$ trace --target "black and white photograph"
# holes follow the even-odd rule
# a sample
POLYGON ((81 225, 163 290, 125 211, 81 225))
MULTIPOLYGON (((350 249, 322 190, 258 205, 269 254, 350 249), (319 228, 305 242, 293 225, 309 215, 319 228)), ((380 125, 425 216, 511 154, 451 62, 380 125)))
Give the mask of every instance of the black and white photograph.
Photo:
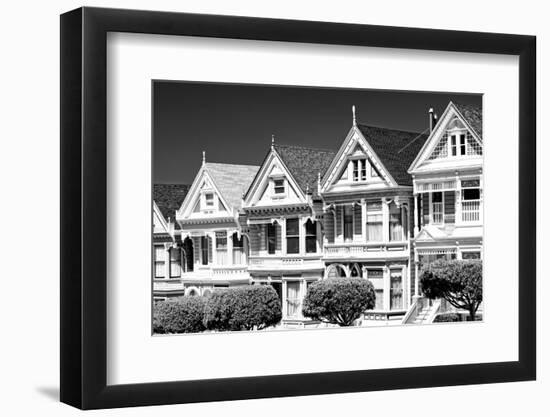
POLYGON ((152 128, 152 331, 153 335, 247 331, 301 330, 327 328, 392 326, 443 323, 459 326, 483 320, 483 94, 332 88, 152 80, 152 128))

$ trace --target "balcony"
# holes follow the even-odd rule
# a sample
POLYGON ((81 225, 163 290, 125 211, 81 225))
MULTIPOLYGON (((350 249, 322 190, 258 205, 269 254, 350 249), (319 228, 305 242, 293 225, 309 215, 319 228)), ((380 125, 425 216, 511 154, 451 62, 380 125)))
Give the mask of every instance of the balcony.
POLYGON ((384 258, 393 257, 397 258, 409 255, 409 245, 407 241, 391 241, 389 242, 378 242, 356 243, 336 243, 326 244, 324 248, 324 259, 341 259, 384 258))
POLYGON ((292 270, 315 269, 323 269, 324 265, 321 261, 321 254, 313 254, 311 255, 284 255, 280 256, 276 255, 256 256, 250 256, 249 263, 249 270, 292 270))
POLYGON ((481 204, 480 200, 469 200, 467 201, 462 201, 462 205, 461 210, 462 214, 461 216, 462 222, 480 222, 480 210, 481 204))

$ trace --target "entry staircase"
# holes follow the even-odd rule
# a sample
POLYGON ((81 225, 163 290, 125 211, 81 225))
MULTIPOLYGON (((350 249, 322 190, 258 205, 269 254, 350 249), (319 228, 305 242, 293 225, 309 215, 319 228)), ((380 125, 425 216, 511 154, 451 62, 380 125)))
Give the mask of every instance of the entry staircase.
POLYGON ((418 297, 413 303, 405 315, 402 320, 402 324, 428 324, 433 322, 435 318, 441 307, 441 300, 436 300, 432 302, 424 297, 418 297))

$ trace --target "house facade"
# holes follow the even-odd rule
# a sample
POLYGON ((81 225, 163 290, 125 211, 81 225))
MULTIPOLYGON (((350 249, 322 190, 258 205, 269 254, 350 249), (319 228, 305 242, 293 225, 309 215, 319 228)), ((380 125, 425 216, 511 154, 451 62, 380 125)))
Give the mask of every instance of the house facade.
POLYGON ((248 271, 248 239, 240 232, 239 215, 243 193, 247 190, 259 167, 255 166, 206 162, 203 154, 203 161, 185 199, 175 215, 180 232, 182 242, 189 242, 188 247, 193 261, 187 271, 182 274, 181 283, 185 295, 199 295, 206 296, 217 288, 248 284, 250 283, 250 275, 248 271))
POLYGON ((279 295, 282 307, 283 325, 302 327, 312 323, 303 317, 301 307, 308 285, 322 278, 324 273, 322 231, 323 206, 318 190, 319 178, 335 156, 332 151, 292 146, 277 145, 273 142, 257 174, 243 198, 241 214, 241 226, 250 241, 248 270, 253 284, 271 284, 279 295))
POLYGON ((180 255, 182 267, 177 295, 207 295, 217 288, 248 284, 273 286, 279 296, 282 307, 282 325, 286 327, 302 327, 318 325, 302 316, 302 304, 309 285, 324 278, 353 277, 367 279, 373 284, 376 294, 376 306, 361 319, 362 326, 429 322, 444 306, 423 300, 419 278, 423 266, 438 259, 482 259, 483 201, 481 108, 458 105, 450 102, 438 121, 431 108, 428 117, 428 128, 423 132, 409 132, 357 123, 354 108, 352 126, 336 151, 276 144, 274 139, 260 166, 208 163, 204 160, 185 198, 174 212, 175 224, 159 217, 154 248, 163 248, 166 262, 178 259, 169 249, 175 246, 183 248, 180 255))
POLYGON ((376 290, 376 307, 365 316, 364 321, 399 321, 411 304, 411 283, 414 278, 410 260, 411 256, 412 221, 414 216, 412 179, 407 172, 407 168, 425 142, 427 135, 358 124, 354 113, 353 124, 322 180, 321 195, 324 205, 324 241, 323 260, 325 264, 327 277, 361 277, 370 280, 376 290))

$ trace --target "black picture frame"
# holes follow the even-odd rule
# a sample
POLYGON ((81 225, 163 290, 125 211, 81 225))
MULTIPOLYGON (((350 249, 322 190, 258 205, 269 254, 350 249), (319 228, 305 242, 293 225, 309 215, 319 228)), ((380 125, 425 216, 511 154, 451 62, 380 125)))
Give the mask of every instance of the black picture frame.
POLYGON ((84 7, 61 15, 61 260, 61 374, 61 401, 82 409, 89 409, 289 396, 474 384, 532 380, 536 378, 536 77, 536 38, 532 36, 288 20, 96 8, 84 7), (121 32, 312 43, 515 55, 519 57, 519 327, 519 361, 508 362, 265 376, 108 386, 106 382, 107 366, 106 258, 107 220, 106 130, 107 122, 106 99, 106 49, 108 32, 121 32))

